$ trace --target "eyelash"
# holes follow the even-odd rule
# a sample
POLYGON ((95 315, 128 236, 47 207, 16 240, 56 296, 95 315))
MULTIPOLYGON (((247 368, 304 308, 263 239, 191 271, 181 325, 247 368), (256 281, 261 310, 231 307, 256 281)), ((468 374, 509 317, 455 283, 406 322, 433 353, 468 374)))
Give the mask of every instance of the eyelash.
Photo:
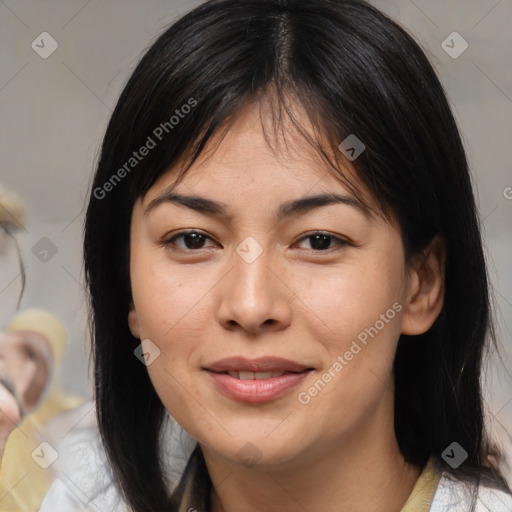
MULTIPOLYGON (((323 235, 337 242, 338 249, 315 250, 313 248, 310 252, 317 254, 321 253, 330 254, 342 249, 347 246, 354 246, 352 243, 326 232, 320 231, 315 231, 299 239, 297 243, 309 238, 311 238, 317 235, 323 235)), ((204 250, 205 248, 195 250, 193 249, 174 248, 175 244, 174 241, 179 238, 189 234, 198 234, 203 236, 207 239, 213 240, 210 237, 200 231, 194 230, 180 231, 171 238, 167 240, 163 240, 160 244, 174 251, 179 251, 190 254, 195 252, 198 253, 204 250)))

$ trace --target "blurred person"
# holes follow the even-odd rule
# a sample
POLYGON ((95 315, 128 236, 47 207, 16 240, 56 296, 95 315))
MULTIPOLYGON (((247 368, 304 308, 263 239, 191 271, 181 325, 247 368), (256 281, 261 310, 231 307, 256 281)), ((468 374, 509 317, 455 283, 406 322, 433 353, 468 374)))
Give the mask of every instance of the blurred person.
POLYGON ((0 374, 8 386, 10 393, 4 393, 6 411, 4 433, 9 435, 2 458, 0 472, 0 511, 24 512, 35 511, 55 478, 53 455, 53 449, 58 457, 58 441, 47 428, 48 422, 63 412, 83 404, 83 398, 65 392, 58 383, 57 371, 61 364, 66 347, 67 334, 65 326, 57 316, 46 310, 39 308, 30 308, 15 315, 0 333, 0 374), (37 447, 51 439, 51 453, 46 453, 37 447), (13 400, 17 405, 16 409, 13 405, 13 400))
POLYGON ((2 387, 0 405, 0 411, 5 414, 0 414, 0 426, 1 430, 0 453, 2 453, 9 433, 27 415, 33 412, 41 402, 48 387, 53 369, 53 355, 50 343, 46 337, 39 332, 24 329, 0 332, 0 383, 2 387))
POLYGON ((0 465, 6 441, 9 435, 13 429, 21 423, 22 415, 21 405, 17 399, 13 384, 0 377, 0 465))
MULTIPOLYGON (((20 386, 16 386, 12 379, 7 374, 7 361, 13 357, 18 359, 18 366, 23 357, 23 351, 18 337, 17 342, 7 336, 3 336, 4 343, 0 337, 0 462, 8 435, 22 421, 23 411, 21 400, 25 399, 25 393, 31 393, 27 387, 27 383, 20 382, 20 386), (16 347, 10 355, 8 349, 9 345, 16 347), (21 390, 22 398, 18 397, 17 387, 21 390)), ((19 297, 18 306, 23 293, 24 281, 25 276, 18 246, 13 234, 25 229, 26 210, 20 197, 14 193, 6 189, 0 183, 0 257, 5 257, 8 252, 8 242, 10 238, 14 240, 20 261, 20 269, 22 277, 22 290, 19 297)), ((31 371, 27 364, 28 375, 31 371)), ((31 405, 25 404, 25 410, 31 405)), ((12 369, 11 374, 16 372, 12 369)))
MULTIPOLYGON (((58 445, 59 440, 51 437, 51 432, 46 427, 47 423, 62 412, 83 404, 83 398, 69 394, 60 387, 56 378, 66 346, 67 333, 63 323, 53 314, 41 308, 31 308, 14 315, 0 333, 0 512, 32 512, 36 510, 55 477, 51 465, 47 468, 43 457, 39 458, 45 451, 36 450, 43 440, 51 438, 54 445, 58 445)), ((5 270, 5 261, 10 253, 9 241, 14 242, 18 258, 22 285, 18 300, 18 310, 25 287, 25 276, 23 260, 15 235, 26 228, 26 213, 24 204, 20 197, 0 186, 0 257, 2 261, 1 270, 5 270)))
MULTIPOLYGON (((26 218, 26 211, 22 200, 18 195, 7 189, 0 184, 0 227, 3 232, 15 232, 25 228, 26 218)), ((1 241, 0 246, 0 255, 2 255, 5 251, 4 245, 5 241, 4 239, 0 238, 1 241)))
MULTIPOLYGON (((21 254, 16 237, 18 233, 26 229, 26 210, 23 201, 18 195, 7 189, 0 184, 0 262, 2 271, 0 275, 5 275, 4 271, 6 263, 6 259, 10 252, 9 242, 13 241, 17 255, 21 280, 21 289, 18 298, 17 308, 19 309, 25 286, 25 274, 23 262, 21 254)), ((0 303, 0 322, 3 321, 2 315, 9 308, 3 307, 0 303)))

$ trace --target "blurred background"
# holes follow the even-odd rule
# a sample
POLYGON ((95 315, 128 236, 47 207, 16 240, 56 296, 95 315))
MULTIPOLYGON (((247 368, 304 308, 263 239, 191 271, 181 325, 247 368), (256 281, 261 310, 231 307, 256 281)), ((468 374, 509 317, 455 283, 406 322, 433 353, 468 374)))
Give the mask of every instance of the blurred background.
MULTIPOLYGON (((83 284, 82 233, 85 206, 102 137, 121 89, 144 51, 169 23, 201 2, 178 0, 47 0, 0 0, 0 185, 18 195, 24 202, 27 212, 25 227, 15 235, 23 256, 27 285, 19 308, 43 307, 61 319, 68 332, 68 345, 57 377, 65 390, 88 401, 91 397, 88 334, 83 284)), ((512 346, 512 93, 512 2, 507 0, 380 0, 370 2, 404 26, 424 48, 444 85, 462 134, 473 175, 496 302, 496 312, 504 366, 492 360, 484 395, 494 423, 512 432, 512 382, 510 377, 512 346)), ((21 284, 21 276, 13 240, 5 239, 0 247, 0 330, 16 313, 21 284)))

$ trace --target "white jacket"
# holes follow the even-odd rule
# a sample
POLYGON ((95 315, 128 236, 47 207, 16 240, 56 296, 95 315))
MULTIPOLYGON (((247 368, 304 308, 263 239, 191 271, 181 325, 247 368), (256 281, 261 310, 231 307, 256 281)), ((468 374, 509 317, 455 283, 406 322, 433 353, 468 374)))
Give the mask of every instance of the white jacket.
MULTIPOLYGON (((71 432, 64 437, 64 441, 59 443, 49 438, 50 443, 56 445, 59 455, 54 470, 57 477, 51 487, 38 512, 127 512, 127 506, 121 499, 112 480, 95 422, 92 403, 87 403, 50 426, 49 431, 62 432, 62 419, 68 425, 74 426, 71 432)), ((162 434, 162 446, 166 453, 167 467, 166 478, 172 488, 173 482, 178 482, 188 459, 197 442, 168 415, 162 434)), ((468 499, 462 483, 454 483, 442 474, 429 512, 467 512, 469 508, 468 499)), ((512 512, 512 496, 500 491, 481 486, 475 512, 512 512)))

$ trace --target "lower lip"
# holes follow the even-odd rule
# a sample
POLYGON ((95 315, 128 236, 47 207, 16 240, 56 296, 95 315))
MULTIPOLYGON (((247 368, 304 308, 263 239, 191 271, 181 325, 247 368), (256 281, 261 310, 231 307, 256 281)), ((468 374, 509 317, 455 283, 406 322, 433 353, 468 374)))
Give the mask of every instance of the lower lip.
POLYGON ((220 392, 232 399, 244 402, 255 403, 261 403, 276 399, 284 395, 297 386, 312 372, 306 371, 298 373, 285 374, 279 377, 263 379, 243 380, 225 374, 206 371, 215 382, 220 392))

